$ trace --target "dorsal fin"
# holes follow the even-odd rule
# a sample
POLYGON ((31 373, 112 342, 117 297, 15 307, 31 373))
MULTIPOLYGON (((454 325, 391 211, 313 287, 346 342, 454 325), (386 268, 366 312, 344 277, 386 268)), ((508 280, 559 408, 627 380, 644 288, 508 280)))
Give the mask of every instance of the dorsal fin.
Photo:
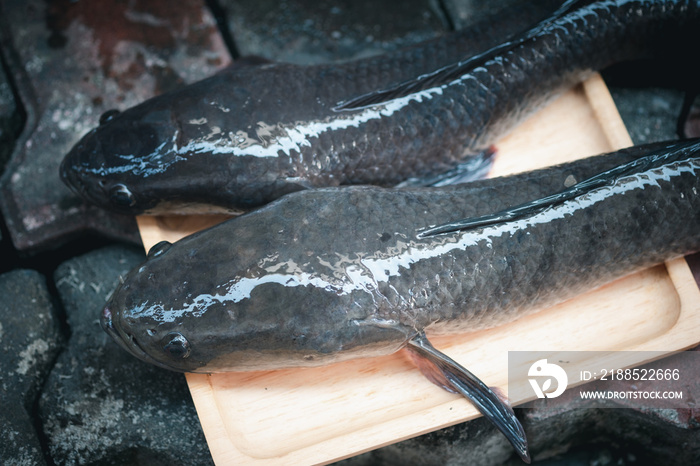
POLYGON ((332 109, 336 111, 350 111, 388 102, 395 99, 403 97, 428 89, 447 84, 455 80, 494 57, 503 52, 515 48, 539 34, 552 23, 582 4, 591 2, 589 0, 568 0, 549 17, 524 33, 500 44, 482 53, 477 54, 462 61, 441 68, 433 72, 421 75, 411 80, 405 81, 390 87, 361 95, 339 103, 332 109))
POLYGON ((661 166, 687 157, 687 149, 700 146, 700 140, 691 140, 687 143, 669 147, 670 151, 662 154, 652 153, 602 172, 557 193, 514 206, 494 213, 476 217, 472 217, 450 222, 426 229, 416 235, 420 238, 430 237, 438 234, 469 230, 475 228, 495 225, 525 217, 530 216, 603 186, 613 184, 620 178, 661 166))

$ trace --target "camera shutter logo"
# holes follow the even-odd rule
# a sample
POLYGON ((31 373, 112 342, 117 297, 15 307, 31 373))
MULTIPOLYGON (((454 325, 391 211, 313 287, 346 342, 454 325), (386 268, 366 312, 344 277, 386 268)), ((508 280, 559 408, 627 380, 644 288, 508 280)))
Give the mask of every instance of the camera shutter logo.
POLYGON ((532 364, 528 372, 528 377, 536 377, 528 380, 538 398, 555 398, 562 394, 566 388, 568 383, 568 377, 563 368, 556 364, 548 363, 546 359, 540 359, 532 364), (553 379, 557 384, 556 389, 551 390, 553 379), (542 380, 542 386, 537 382, 542 380))

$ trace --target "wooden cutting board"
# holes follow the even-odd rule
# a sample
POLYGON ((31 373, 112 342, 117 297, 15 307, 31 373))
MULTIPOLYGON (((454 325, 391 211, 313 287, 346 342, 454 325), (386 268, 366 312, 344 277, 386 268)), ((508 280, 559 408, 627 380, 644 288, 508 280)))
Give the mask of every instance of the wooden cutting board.
MULTIPOLYGON (((324 464, 477 417, 478 411, 465 399, 442 390, 425 379, 402 351, 387 357, 351 361, 320 368, 206 375, 188 373, 187 380, 212 455, 216 465, 324 464)), ((578 350, 675 351, 696 345, 700 339, 700 293, 684 259, 678 259, 617 281, 565 303, 495 329, 464 335, 431 338, 433 344, 479 376, 487 385, 507 388, 507 351, 574 351, 578 350)), ((633 145, 605 85, 598 74, 567 93, 522 124, 517 130, 497 144, 498 153, 492 176, 520 172, 633 145)), ((226 219, 222 216, 141 217, 137 218, 146 251, 159 240, 173 240, 226 219)), ((620 368, 640 364, 640 357, 627 353, 616 362, 620 368)), ((530 399, 510 399, 515 406, 530 399)))

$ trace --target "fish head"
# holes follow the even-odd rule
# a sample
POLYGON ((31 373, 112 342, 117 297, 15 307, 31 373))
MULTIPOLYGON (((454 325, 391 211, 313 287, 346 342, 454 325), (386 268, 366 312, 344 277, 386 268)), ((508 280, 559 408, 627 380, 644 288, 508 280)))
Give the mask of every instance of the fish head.
POLYGON ((99 126, 84 135, 65 157, 60 166, 60 175, 65 184, 75 193, 94 204, 120 213, 135 214, 142 213, 153 207, 159 196, 158 190, 162 182, 162 173, 177 161, 176 141, 177 129, 172 123, 171 109, 157 101, 147 102, 123 112, 109 110, 101 116, 99 126), (152 182, 144 183, 149 177, 152 182))
MULTIPOLYGON (((154 97, 123 111, 109 110, 101 116, 99 125, 83 136, 66 155, 60 166, 60 175, 65 184, 75 193, 92 204, 110 210, 130 215, 174 213, 183 214, 200 213, 221 213, 240 214, 246 207, 239 207, 230 195, 237 192, 240 178, 267 181, 258 175, 265 172, 266 166, 253 173, 245 168, 249 165, 248 160, 227 160, 211 148, 226 143, 227 136, 218 130, 226 125, 224 119, 228 113, 211 104, 212 96, 219 96, 221 88, 212 88, 208 79, 192 85, 154 97), (238 172, 241 176, 230 176, 238 172)), ((237 195, 245 205, 247 191, 237 195)))
POLYGON ((276 141, 297 133, 292 129, 276 126, 277 119, 295 119, 279 108, 283 103, 254 98, 248 88, 250 82, 258 82, 262 79, 245 71, 227 70, 212 77, 152 98, 121 112, 110 110, 101 116, 99 126, 87 133, 66 155, 60 167, 60 176, 71 190, 89 202, 105 209, 133 215, 143 214, 240 213, 252 207, 266 203, 284 194, 311 187, 305 175, 310 169, 276 141))
POLYGON ((295 249, 301 253, 285 255, 290 242, 298 243, 300 238, 294 233, 284 239, 282 220, 256 215, 259 210, 183 239, 171 245, 165 243, 153 247, 145 263, 131 271, 111 297, 102 314, 102 326, 122 347, 140 359, 170 370, 207 373, 231 371, 269 370, 294 367, 311 367, 363 356, 392 353, 403 346, 411 329, 389 319, 377 319, 377 307, 384 304, 378 291, 354 285, 346 272, 340 271, 334 276, 309 253, 313 240, 295 249))
MULTIPOLYGON (((193 363, 194 359, 187 359, 190 355, 190 344, 186 337, 178 330, 177 323, 166 322, 164 331, 161 320, 155 314, 155 310, 149 307, 149 301, 137 304, 133 298, 133 288, 151 285, 154 294, 153 301, 157 300, 162 290, 156 283, 154 272, 149 272, 148 280, 141 280, 146 272, 145 263, 127 274, 126 278, 120 278, 121 283, 113 293, 108 303, 103 309, 100 320, 103 330, 122 348, 140 359, 166 369, 186 371, 189 365, 181 362, 193 363), (161 351, 170 357, 162 359, 161 351), (170 342, 164 341, 166 335, 170 336, 170 342), (170 358, 180 364, 170 364, 170 358), (161 352, 155 349, 160 345, 161 352)), ((149 250, 148 260, 166 252, 172 244, 163 240, 149 250)))

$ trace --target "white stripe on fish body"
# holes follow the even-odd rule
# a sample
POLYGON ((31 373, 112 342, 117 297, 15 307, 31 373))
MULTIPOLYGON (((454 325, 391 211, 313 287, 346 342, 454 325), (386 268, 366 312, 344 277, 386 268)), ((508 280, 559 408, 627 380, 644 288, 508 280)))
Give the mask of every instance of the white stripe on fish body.
MULTIPOLYGON (((244 136, 239 134, 224 138, 219 138, 213 141, 201 139, 191 141, 177 150, 177 154, 200 153, 225 154, 234 156, 277 157, 281 154, 289 156, 295 151, 301 153, 302 147, 312 147, 311 138, 318 138, 325 133, 352 127, 359 127, 369 121, 391 116, 408 105, 412 102, 420 102, 435 95, 441 95, 446 85, 425 90, 353 113, 344 114, 340 113, 321 121, 301 123, 291 126, 281 123, 275 126, 271 126, 261 122, 256 130, 256 137, 244 136)), ((220 134, 211 132, 209 136, 220 134)))
MULTIPOLYGON (((392 254, 375 253, 386 257, 347 257, 338 263, 318 257, 318 263, 327 268, 322 274, 314 270, 307 272, 292 260, 268 266, 269 258, 260 262, 261 268, 268 273, 259 277, 237 277, 218 287, 226 290, 223 294, 201 294, 180 310, 172 309, 159 311, 152 314, 162 316, 156 320, 171 321, 188 314, 195 316, 202 315, 210 303, 237 303, 250 298, 253 290, 260 286, 273 283, 288 287, 310 286, 323 289, 341 296, 357 291, 374 292, 381 282, 388 283, 391 277, 400 276, 403 270, 409 270, 412 264, 435 258, 482 243, 492 249, 492 239, 522 231, 529 235, 528 228, 564 219, 580 210, 586 209, 613 196, 653 186, 659 186, 659 181, 668 181, 674 176, 684 173, 695 174, 700 168, 700 158, 671 163, 642 173, 622 177, 612 185, 598 188, 576 198, 548 208, 529 217, 460 233, 447 234, 430 238, 429 242, 416 240, 407 241, 392 254), (291 270, 284 274, 283 269, 291 270)), ((143 307, 143 312, 152 313, 154 308, 147 310, 143 307)))

